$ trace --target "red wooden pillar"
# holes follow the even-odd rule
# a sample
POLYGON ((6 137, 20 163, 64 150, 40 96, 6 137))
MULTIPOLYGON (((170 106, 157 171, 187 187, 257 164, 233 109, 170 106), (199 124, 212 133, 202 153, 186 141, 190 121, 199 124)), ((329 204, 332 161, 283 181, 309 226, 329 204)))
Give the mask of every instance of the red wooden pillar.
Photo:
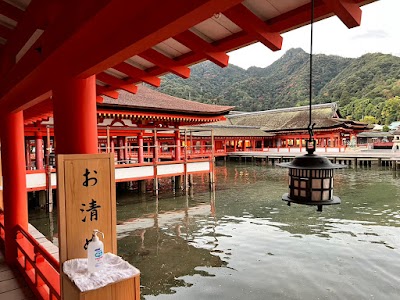
POLYGON ((129 159, 128 146, 128 140, 126 136, 124 136, 123 139, 124 149, 123 154, 124 152, 124 159, 126 162, 127 164, 129 159))
POLYGON ((116 152, 117 152, 117 159, 118 161, 122 161, 124 159, 123 144, 123 137, 119 136, 117 136, 117 146, 118 148, 116 152))
POLYGON ((1 138, 2 149, 1 153, 2 161, 3 183, 4 227, 5 225, 5 258, 8 264, 15 264, 17 257, 17 248, 15 232, 15 226, 20 225, 23 229, 28 230, 28 212, 27 201, 26 176, 24 133, 23 112, 6 114, 2 119, 1 138))
POLYGON ((94 154, 98 153, 97 115, 96 112, 96 92, 95 75, 85 79, 71 79, 65 80, 53 89, 54 121, 54 125, 56 144, 56 154, 94 154))
POLYGON ((174 139, 175 145, 175 150, 174 152, 175 160, 181 160, 181 142, 180 133, 178 129, 176 132, 175 130, 175 135, 174 139))
POLYGON ((30 170, 31 166, 30 151, 30 142, 29 138, 25 140, 25 145, 26 165, 26 169, 29 170, 30 170))
POLYGON ((110 142, 111 146, 111 152, 114 153, 115 151, 114 139, 112 137, 110 142))
POLYGON ((234 143, 234 152, 238 151, 237 150, 237 141, 235 138, 234 143))
POLYGON ((43 149, 43 140, 42 135, 40 132, 36 132, 35 145, 36 149, 35 153, 36 159, 35 165, 36 163, 36 168, 37 170, 41 170, 44 169, 43 160, 44 156, 43 149))
POLYGON ((137 136, 138 144, 138 163, 143 163, 144 161, 144 150, 143 145, 144 147, 143 138, 143 133, 141 133, 137 136))

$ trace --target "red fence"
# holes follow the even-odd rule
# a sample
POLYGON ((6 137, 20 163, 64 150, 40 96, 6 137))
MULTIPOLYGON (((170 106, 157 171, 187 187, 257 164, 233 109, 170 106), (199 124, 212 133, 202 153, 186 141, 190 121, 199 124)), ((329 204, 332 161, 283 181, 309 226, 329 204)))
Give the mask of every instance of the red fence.
POLYGON ((16 238, 18 254, 17 265, 20 271, 24 276, 28 284, 39 300, 40 299, 52 300, 55 299, 61 299, 60 294, 60 263, 42 246, 41 246, 35 238, 18 225, 16 229, 16 238))

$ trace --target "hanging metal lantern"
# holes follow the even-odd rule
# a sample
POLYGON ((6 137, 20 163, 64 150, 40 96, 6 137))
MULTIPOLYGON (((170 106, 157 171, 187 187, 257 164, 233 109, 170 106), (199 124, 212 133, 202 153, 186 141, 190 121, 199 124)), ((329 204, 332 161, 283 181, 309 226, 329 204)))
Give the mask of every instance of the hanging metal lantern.
POLYGON ((312 82, 313 34, 314 10, 315 0, 311 0, 311 17, 310 30, 311 34, 310 45, 310 62, 309 85, 309 124, 307 129, 309 133, 309 138, 306 142, 306 147, 308 154, 296 158, 291 162, 278 164, 279 166, 289 168, 289 193, 282 195, 282 200, 287 201, 288 205, 295 203, 309 205, 316 205, 318 211, 322 211, 323 205, 339 204, 341 199, 333 195, 333 169, 343 168, 343 166, 338 164, 332 164, 326 157, 322 157, 314 154, 316 147, 316 142, 313 135, 313 130, 315 123, 312 125, 312 82))
POLYGON ((345 166, 338 164, 333 164, 325 157, 314 154, 315 148, 315 140, 311 139, 306 142, 307 154, 297 157, 291 162, 278 164, 279 166, 289 168, 289 193, 287 193, 282 196, 282 200, 287 201, 289 207, 292 202, 295 203, 309 205, 316 205, 318 211, 322 211, 322 206, 325 205, 340 204, 340 198, 333 195, 333 177, 334 169, 342 168, 345 166))

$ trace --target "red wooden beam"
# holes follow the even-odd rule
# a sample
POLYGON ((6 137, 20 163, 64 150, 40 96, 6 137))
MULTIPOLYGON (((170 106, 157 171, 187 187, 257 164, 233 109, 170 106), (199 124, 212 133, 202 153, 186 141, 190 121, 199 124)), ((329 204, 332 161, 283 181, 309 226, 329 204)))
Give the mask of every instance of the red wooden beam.
POLYGON ((2 54, 1 61, 2 67, 1 72, 3 74, 13 67, 15 60, 17 54, 37 29, 42 26, 45 19, 45 14, 47 11, 47 6, 48 2, 44 0, 35 0, 30 3, 25 12, 21 12, 25 15, 18 23, 12 34, 8 40, 6 45, 2 54))
POLYGON ((264 22, 255 15, 243 5, 240 4, 236 6, 227 10, 223 14, 249 34, 272 50, 275 51, 280 50, 282 46, 282 41, 283 39, 279 32, 275 32, 264 22))
POLYGON ((96 91, 98 96, 100 95, 104 95, 114 99, 118 99, 119 95, 120 94, 116 91, 99 85, 96 86, 96 91))
POLYGON ((155 50, 151 48, 139 54, 141 57, 151 62, 165 70, 173 73, 176 75, 181 77, 185 79, 189 77, 190 77, 190 69, 187 67, 179 63, 174 60, 169 58, 155 50))
POLYGON ((326 4, 339 18, 348 28, 358 27, 361 23, 362 12, 360 8, 354 1, 350 0, 323 0, 326 4))
POLYGON ((113 68, 129 76, 130 77, 132 82, 137 82, 142 81, 147 83, 156 87, 160 87, 160 79, 157 77, 149 75, 147 72, 132 66, 126 63, 122 62, 123 63, 118 64, 115 66, 113 68))
POLYGON ((21 20, 24 14, 24 11, 4 1, 0 1, 0 14, 1 14, 9 18, 18 22, 21 20))
MULTIPOLYGON (((69 53, 64 53, 54 56, 54 52, 59 52, 61 46, 82 27, 88 20, 98 13, 110 0, 88 0, 84 1, 76 0, 67 1, 57 1, 55 2, 62 5, 62 13, 58 14, 53 23, 47 28, 39 39, 26 53, 17 64, 11 65, 12 69, 7 68, 5 76, 0 76, 0 97, 6 104, 1 104, 5 111, 13 111, 21 109, 25 109, 35 104, 31 102, 33 98, 45 93, 61 80, 60 74, 67 75, 63 70, 63 65, 72 65, 76 63, 70 58, 66 59, 69 53), (40 48, 40 52, 36 50, 40 48)), ((15 39, 15 44, 8 42, 2 54, 0 66, 15 62, 15 56, 20 48, 17 44, 23 47, 25 37, 31 37, 19 26, 21 33, 21 38, 14 33, 11 38, 15 39)), ((38 4, 45 0, 34 0, 25 12, 26 16, 20 23, 21 25, 27 23, 25 27, 29 29, 32 22, 28 16, 39 16, 43 13, 39 10, 46 10, 38 4), (39 9, 38 15, 32 12, 35 9, 39 9), (39 6, 31 6, 36 3, 39 6)), ((76 51, 81 52, 80 45, 84 44, 81 40, 74 45, 76 51)), ((35 31, 33 26, 31 32, 35 31)))
POLYGON ((4 38, 4 39, 8 40, 12 32, 12 29, 9 28, 0 24, 0 37, 4 38))
POLYGON ((97 39, 95 48, 98 50, 83 61, 81 67, 87 69, 79 75, 85 78, 93 73, 97 73, 142 52, 151 47, 213 16, 214 13, 223 11, 243 1, 244 0, 193 0, 187 1, 177 0, 161 1, 157 0, 135 1, 114 0, 105 14, 100 13, 97 17, 99 24, 93 28, 87 27, 85 34, 90 40, 97 39), (139 26, 141 30, 131 30, 139 26), (93 34, 100 31, 102 35, 93 34), (121 11, 121 5, 125 8, 121 11), (104 44, 104 40, 109 41, 104 44))
POLYGON ((216 64, 221 67, 224 67, 228 66, 229 56, 224 52, 216 50, 214 46, 201 38, 189 30, 172 37, 176 40, 189 48, 194 52, 200 53, 204 55, 208 59, 216 64))
POLYGON ((14 111, 31 106, 29 100, 47 91, 61 79, 59 74, 66 76, 76 76, 83 78, 99 73, 187 29, 212 16, 217 11, 223 11, 241 2, 243 0, 195 0, 187 1, 177 0, 161 1, 155 0, 137 1, 115 0, 72 0, 63 2, 66 6, 53 24, 46 29, 36 44, 41 47, 42 52, 38 58, 33 46, 24 56, 5 76, 0 77, 0 104, 5 110, 14 111), (133 31, 132 28, 141 28, 133 31))
POLYGON ((138 87, 125 81, 103 72, 96 75, 96 78, 101 81, 108 84, 113 87, 125 90, 126 91, 134 94, 138 93, 137 92, 138 87))

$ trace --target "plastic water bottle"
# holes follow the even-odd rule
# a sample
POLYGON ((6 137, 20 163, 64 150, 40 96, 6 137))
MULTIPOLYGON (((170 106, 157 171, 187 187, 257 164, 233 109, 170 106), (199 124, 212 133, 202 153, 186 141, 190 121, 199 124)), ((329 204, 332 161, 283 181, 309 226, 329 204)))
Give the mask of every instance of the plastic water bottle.
POLYGON ((104 247, 103 243, 96 234, 101 233, 104 240, 104 234, 98 230, 96 228, 93 232, 92 237, 92 241, 89 243, 87 252, 88 254, 88 272, 91 273, 100 271, 103 267, 103 263, 104 247))

